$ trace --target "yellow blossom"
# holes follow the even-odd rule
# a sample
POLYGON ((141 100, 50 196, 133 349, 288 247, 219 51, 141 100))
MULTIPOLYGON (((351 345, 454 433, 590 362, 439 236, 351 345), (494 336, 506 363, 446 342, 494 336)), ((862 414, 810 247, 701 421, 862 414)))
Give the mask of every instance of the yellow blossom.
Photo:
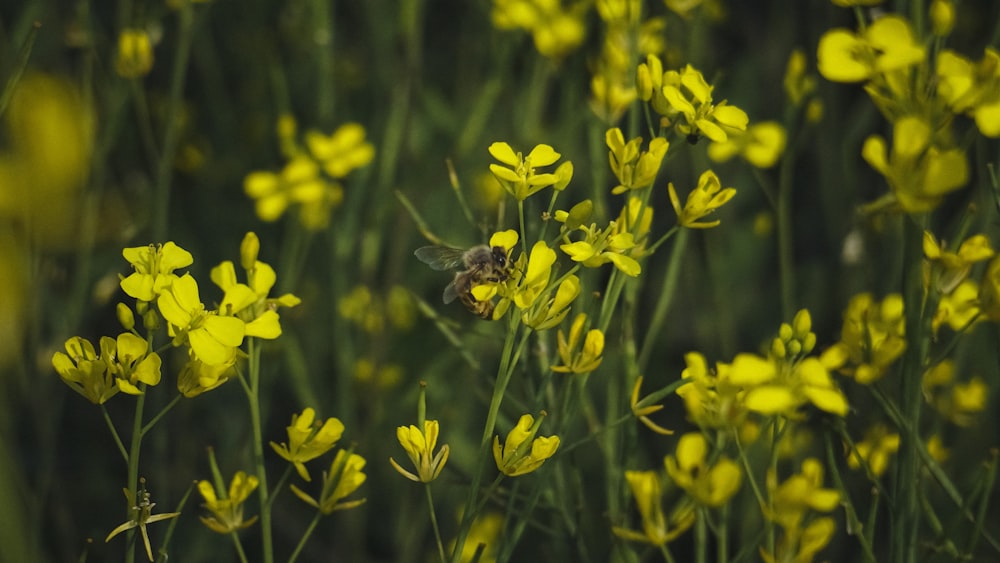
POLYGON ((689 529, 696 519, 696 513, 690 505, 672 514, 669 521, 662 508, 662 497, 659 477, 654 471, 637 471, 625 470, 625 476, 639 511, 642 523, 642 532, 616 526, 612 526, 612 531, 616 536, 628 540, 646 543, 656 546, 663 546, 675 539, 689 529))
POLYGON ((629 190, 636 190, 651 186, 655 180, 660 167, 669 147, 669 143, 665 138, 657 137, 650 141, 647 152, 641 151, 642 138, 638 137, 630 140, 626 143, 620 128, 613 128, 606 131, 606 145, 610 148, 609 155, 611 169, 620 183, 612 189, 612 194, 619 194, 629 190))
POLYGON ((721 183, 713 171, 707 170, 700 176, 698 186, 688 195, 685 205, 681 207, 679 198, 672 183, 668 183, 668 191, 672 205, 678 217, 678 225, 689 228, 711 228, 719 225, 721 221, 698 222, 703 218, 712 213, 735 196, 737 191, 733 188, 722 188, 721 183))
POLYGON ((786 142, 786 133, 784 128, 776 122, 760 122, 749 126, 745 133, 739 133, 731 134, 727 140, 722 142, 714 142, 709 145, 707 152, 709 158, 716 162, 724 162, 738 155, 752 165, 758 168, 769 168, 775 165, 783 154, 786 142))
POLYGON ((975 63, 950 50, 942 50, 936 58, 935 72, 938 85, 937 94, 957 113, 966 114, 973 118, 978 129, 985 136, 992 138, 1000 137, 1000 53, 994 47, 987 47, 981 60, 975 63))
POLYGON ((340 439, 344 430, 344 425, 339 419, 331 417, 321 424, 315 420, 315 409, 307 408, 300 414, 293 414, 291 425, 287 427, 288 443, 283 443, 279 445, 274 442, 270 442, 271 447, 280 456, 293 464, 301 477, 306 481, 310 481, 310 476, 303 463, 316 458, 330 450, 340 439))
POLYGON ((960 283, 966 279, 973 264, 992 258, 995 253, 991 246, 988 238, 981 234, 972 236, 961 243, 957 251, 950 251, 942 247, 930 231, 924 231, 923 246, 924 254, 927 260, 924 265, 924 280, 926 288, 932 286, 942 293, 947 294, 952 292, 960 283))
POLYGON ((149 34, 143 29, 125 28, 119 33, 116 61, 116 71, 122 78, 139 78, 148 74, 153 66, 153 57, 152 46, 149 34))
POLYGON ((572 303, 581 292, 580 279, 574 275, 568 275, 557 287, 554 296, 543 304, 539 304, 533 311, 525 311, 522 315, 522 321, 527 325, 538 331, 549 329, 558 325, 566 316, 572 303))
MULTIPOLYGON (((174 339, 174 344, 179 345, 186 341, 197 358, 208 365, 231 363, 236 354, 236 348, 242 343, 246 327, 243 321, 234 317, 219 314, 215 311, 207 311, 199 296, 197 283, 190 274, 186 274, 173 282, 168 289, 162 292, 157 300, 158 309, 165 320, 169 323, 168 332, 174 339)), ((225 297, 222 306, 226 304, 225 297)))
POLYGON ((823 353, 822 361, 828 368, 837 369, 851 376, 860 384, 867 385, 881 378, 889 366, 901 356, 906 347, 905 322, 902 297, 898 294, 891 294, 881 302, 876 302, 870 293, 861 293, 851 299, 845 312, 840 341, 823 353))
POLYGON ((641 273, 641 266, 637 260, 630 255, 632 250, 636 247, 635 236, 630 232, 626 231, 615 221, 611 221, 605 229, 598 229, 597 225, 581 226, 577 229, 585 234, 585 239, 571 242, 568 235, 564 237, 565 243, 560 245, 560 249, 570 257, 573 261, 581 263, 585 267, 596 268, 610 262, 621 271, 630 276, 635 277, 641 273))
POLYGON ((908 21, 901 17, 890 15, 878 19, 858 35, 848 29, 837 28, 826 32, 819 41, 817 57, 819 72, 829 80, 837 82, 856 82, 868 80, 874 76, 907 68, 923 61, 925 57, 925 49, 915 37, 908 21))
POLYGON ((601 364, 604 345, 604 334, 598 329, 591 329, 584 336, 583 332, 587 323, 587 315, 581 312, 574 320, 571 326, 568 339, 561 329, 557 334, 558 353, 563 364, 551 367, 554 372, 580 374, 592 372, 601 364))
POLYGON ((676 456, 667 456, 664 460, 666 471, 676 485, 692 496, 698 504, 711 507, 718 507, 723 505, 738 492, 741 484, 742 474, 739 467, 735 462, 724 456, 720 456, 710 468, 707 464, 708 445, 703 435, 699 433, 688 433, 681 436, 676 449, 676 456))
POLYGON ((729 105, 724 100, 714 105, 712 95, 713 87, 708 85, 701 73, 690 65, 686 65, 680 72, 670 71, 664 74, 663 95, 673 111, 683 116, 684 123, 679 122, 675 125, 678 131, 690 139, 696 139, 700 133, 714 142, 721 142, 728 139, 727 130, 745 131, 749 120, 745 112, 737 107, 729 105))
POLYGON ((586 37, 586 28, 584 24, 582 6, 578 4, 564 9, 559 0, 493 0, 493 6, 491 17, 494 26, 500 29, 523 29, 532 33, 536 48, 543 56, 555 59, 561 59, 579 46, 586 37))
POLYGON ((489 146, 489 153, 504 165, 490 164, 490 170, 507 192, 520 202, 548 186, 560 190, 568 184, 572 176, 572 164, 566 161, 552 173, 537 173, 535 169, 552 165, 562 156, 550 146, 545 144, 536 145, 526 156, 514 151, 506 142, 495 142, 489 146))
POLYGON ((257 488, 259 484, 258 478, 252 475, 248 475, 243 471, 239 471, 232 477, 228 493, 221 491, 217 494, 215 489, 211 483, 205 480, 200 481, 197 486, 200 493, 205 501, 203 506, 210 512, 210 516, 199 516, 200 520, 210 529, 216 532, 225 534, 249 527, 257 520, 257 515, 245 521, 243 515, 244 503, 257 488))
POLYGON ((990 389, 981 377, 975 376, 964 382, 957 381, 954 363, 946 359, 925 372, 922 381, 922 389, 926 401, 949 421, 958 426, 967 427, 972 425, 977 415, 986 409, 990 389))
POLYGON ((177 269, 189 266, 193 263, 193 256, 187 251, 170 241, 162 245, 151 245, 123 249, 122 253, 124 258, 133 266, 134 272, 121 280, 120 285, 126 294, 141 301, 153 301, 179 277, 172 272, 177 269))
POLYGON ((373 145, 365 140, 366 133, 364 127, 357 123, 348 123, 341 126, 330 135, 326 136, 316 131, 307 132, 304 140, 312 156, 322 164, 324 172, 332 178, 337 179, 346 177, 351 171, 367 165, 374 159, 375 149, 373 145))
POLYGON ((447 444, 443 445, 435 455, 434 450, 436 446, 439 430, 438 421, 425 420, 423 431, 414 425, 397 427, 397 437, 417 471, 417 475, 401 467, 395 460, 390 457, 390 462, 394 469, 408 479, 418 482, 429 483, 437 478, 447 461, 450 449, 447 444))
POLYGON ((344 510, 356 507, 364 503, 366 499, 343 501, 343 499, 357 490, 366 480, 367 476, 363 471, 366 461, 362 456, 343 450, 339 450, 328 472, 324 472, 322 489, 318 499, 313 498, 294 485, 291 486, 292 493, 308 504, 316 508, 323 514, 328 515, 335 511, 344 510))
POLYGON ((192 350, 189 354, 189 358, 178 376, 178 391, 187 398, 191 398, 216 388, 237 375, 236 361, 212 365, 206 364, 197 358, 192 350))
POLYGON ((900 444, 900 434, 892 433, 883 425, 879 424, 872 427, 866 432, 864 440, 856 444, 856 449, 850 451, 848 457, 848 466, 854 469, 861 467, 861 459, 865 462, 872 474, 878 477, 882 476, 888 467, 891 456, 897 452, 900 444))
POLYGON ((790 55, 787 64, 783 84, 786 96, 793 105, 798 106, 816 89, 816 81, 814 76, 806 74, 806 57, 804 52, 800 49, 794 49, 790 55))
POLYGON ((76 392, 94 404, 103 404, 120 391, 117 381, 107 364, 96 352, 95 348, 89 341, 78 336, 74 336, 65 342, 66 353, 57 352, 53 355, 52 362, 54 368, 65 383, 76 392))
POLYGON ((255 201, 256 213, 261 220, 268 222, 277 221, 291 205, 298 205, 299 218, 303 225, 310 230, 317 230, 325 227, 328 222, 330 211, 343 201, 343 189, 339 183, 330 181, 320 175, 320 165, 308 155, 298 154, 290 160, 279 174, 266 171, 255 171, 247 175, 244 180, 244 192, 255 201))
POLYGON ((693 422, 704 428, 726 429, 739 426, 748 412, 743 400, 746 393, 742 387, 730 381, 730 365, 718 363, 715 370, 710 370, 704 356, 696 351, 685 354, 686 367, 680 376, 689 381, 678 388, 676 392, 684 401, 688 418, 693 422))
POLYGON ((494 436, 493 449, 493 455, 498 469, 504 474, 511 477, 523 475, 536 470, 555 453, 560 444, 559 436, 536 437, 538 429, 545 415, 543 411, 542 415, 536 422, 533 416, 526 414, 522 415, 517 424, 509 433, 502 447, 499 436, 494 436))

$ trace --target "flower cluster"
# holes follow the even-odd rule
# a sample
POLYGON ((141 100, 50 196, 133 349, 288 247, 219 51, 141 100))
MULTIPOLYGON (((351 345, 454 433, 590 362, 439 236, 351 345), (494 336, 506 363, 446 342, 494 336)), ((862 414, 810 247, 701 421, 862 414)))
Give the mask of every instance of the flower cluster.
POLYGON ((354 170, 366 166, 374 159, 375 149, 365 138, 365 129, 358 123, 346 123, 329 135, 310 130, 305 133, 305 149, 294 141, 295 124, 289 117, 279 122, 279 135, 288 161, 280 172, 262 171, 251 172, 244 178, 244 192, 255 201, 257 215, 261 220, 269 222, 277 220, 290 208, 296 208, 300 223, 308 230, 319 230, 327 226, 332 210, 341 204, 344 196, 341 180, 354 170))
POLYGON ((850 376, 863 385, 873 383, 882 377, 886 371, 902 354, 906 347, 904 310, 902 297, 898 294, 891 294, 880 302, 876 302, 870 293, 861 293, 851 299, 845 312, 840 341, 823 352, 823 363, 828 367, 850 376))
POLYGON ((574 50, 585 40, 586 32, 584 17, 583 4, 577 3, 569 7, 562 7, 560 0, 493 0, 493 7, 491 17, 494 26, 499 29, 522 29, 531 32, 536 48, 543 56, 559 60, 574 50))

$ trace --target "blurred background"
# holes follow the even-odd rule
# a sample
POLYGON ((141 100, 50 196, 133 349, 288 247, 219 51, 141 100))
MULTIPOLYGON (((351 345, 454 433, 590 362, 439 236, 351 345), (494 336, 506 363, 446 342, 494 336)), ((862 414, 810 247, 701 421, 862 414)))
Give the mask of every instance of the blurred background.
MULTIPOLYGON (((421 490, 392 471, 386 458, 402 459, 394 428, 416 422, 417 381, 427 381, 429 418, 439 419, 453 455, 436 496, 442 507, 461 506, 503 339, 502 323, 483 322, 439 297, 452 274, 432 271, 413 257, 414 248, 435 242, 464 247, 484 243, 492 232, 516 226, 516 211, 488 172, 490 143, 503 140, 522 152, 546 142, 576 165, 560 209, 592 197, 597 217, 614 218, 621 204, 611 196, 604 131, 617 124, 630 136, 647 135, 637 103, 616 107, 594 93, 593 79, 608 70, 607 44, 613 29, 593 2, 561 3, 580 25, 577 39, 548 46, 527 30, 497 23, 498 2, 455 0, 282 1, 18 0, 0 6, 0 72, 4 85, 0 154, 0 561, 116 561, 123 543, 102 541, 122 521, 125 468, 98 409, 71 392, 52 368, 51 357, 74 334, 93 341, 118 332, 119 276, 131 273, 121 248, 173 241, 196 257, 189 271, 203 282, 203 302, 221 299, 206 288, 210 268, 224 260, 237 260, 243 234, 253 230, 261 239, 260 258, 278 270, 277 293, 294 292, 303 304, 282 311, 283 336, 264 349, 264 440, 284 441, 291 415, 307 407, 345 422, 344 441, 367 459, 366 505, 323 520, 300 561, 427 561, 435 552, 421 490), (323 222, 308 226, 294 213, 263 221, 243 188, 248 174, 263 170, 279 175, 288 161, 288 147, 310 130, 329 135, 348 122, 361 125, 376 157, 338 179, 323 222), (426 221, 423 234, 404 200, 426 221), (468 203, 471 217, 458 204, 456 186, 468 203), (121 42, 127 29, 137 33, 131 44, 121 42)), ((790 173, 794 190, 795 308, 809 308, 820 349, 838 340, 844 306, 857 291, 899 292, 899 232, 855 210, 886 192, 884 180, 860 158, 863 139, 889 129, 859 85, 830 83, 814 74, 818 37, 833 27, 855 28, 853 13, 823 0, 736 2, 708 1, 685 17, 658 0, 641 2, 643 33, 669 69, 692 63, 715 86, 714 96, 743 108, 753 121, 791 123, 786 154, 794 154, 795 167, 755 170, 740 160, 710 164, 725 185, 739 194, 721 214, 722 228, 691 234, 672 309, 645 374, 649 390, 678 379, 686 351, 699 350, 713 361, 760 348, 788 316, 780 301, 773 213, 762 188, 790 173), (804 53, 818 106, 809 122, 789 101, 784 84, 789 57, 796 48, 804 53)), ((205 448, 213 447, 225 475, 252 468, 245 397, 234 381, 172 409, 145 442, 140 468, 160 512, 171 511, 194 480, 211 478, 205 448)), ((972 428, 944 428, 959 485, 997 441, 997 330, 991 324, 972 333, 963 362, 991 384, 990 407, 972 428)), ((673 150, 653 188, 654 237, 674 225, 666 184, 689 190, 706 164, 703 142, 673 150)), ((199 500, 192 496, 173 534, 172 555, 176 561, 236 561, 228 539, 207 531, 196 518, 199 500)), ((950 47, 978 60, 985 45, 997 45, 998 2, 960 1, 950 47)), ((289 552, 312 515, 297 498, 283 493, 274 506, 277 552, 289 552)), ((570 547, 534 528, 514 559, 566 558, 570 547)), ((993 205, 979 190, 953 193, 933 220, 946 233, 969 205, 993 205)), ((586 528, 593 562, 605 560, 613 542, 596 498, 586 528)), ((630 465, 655 466, 673 446, 653 434, 638 432, 630 465)), ((665 248, 647 260, 637 302, 660 292, 669 254, 665 248)), ((172 400, 177 357, 166 351, 161 388, 148 396, 148 413, 172 400)), ((135 400, 120 394, 106 405, 111 418, 127 429, 135 400)), ((660 424, 689 429, 678 397, 667 397, 660 424)), ((613 370, 622 334, 610 332, 602 377, 613 370)), ((830 560, 857 553, 842 528, 830 560)), ((583 452, 577 461, 585 484, 601 463, 583 452)), ((526 201, 526 216, 538 218, 548 198, 526 201)), ((440 512, 448 538, 459 515, 440 512)), ((633 51, 626 88, 643 58, 633 51)), ((270 472, 278 475, 286 463, 270 455, 270 472)), ((996 162, 997 144, 979 145, 996 162)), ((256 545, 254 528, 243 533, 247 545, 256 545)), ((997 531, 1000 515, 993 507, 989 521, 997 531)))

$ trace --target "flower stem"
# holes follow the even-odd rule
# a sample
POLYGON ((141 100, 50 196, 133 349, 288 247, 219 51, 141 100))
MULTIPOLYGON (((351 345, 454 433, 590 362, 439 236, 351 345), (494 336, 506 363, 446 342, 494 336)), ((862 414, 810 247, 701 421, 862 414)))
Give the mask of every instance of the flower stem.
POLYGON ((295 549, 289 558, 287 563, 294 563, 300 553, 317 525, 323 514, 320 510, 317 510, 314 516, 295 549))
POLYGON ((255 338, 249 338, 248 343, 248 369, 249 385, 248 398, 253 436, 253 446, 257 477, 259 481, 258 489, 260 508, 260 518, 263 558, 264 563, 273 563, 273 545, 271 523, 271 507, 264 463, 262 428, 260 410, 260 350, 257 346, 255 338))
MULTIPOLYGON (((138 499, 138 471, 142 437, 142 423, 146 393, 146 384, 140 383, 140 393, 137 397, 135 411, 132 434, 127 457, 127 487, 132 499, 138 499)), ((134 527, 126 532, 126 542, 125 563, 133 563, 135 556, 134 549, 136 528, 134 527)), ((130 506, 127 513, 127 518, 132 519, 132 507, 130 506)))
POLYGON ((447 559, 439 527, 436 516, 432 495, 431 487, 430 483, 425 483, 425 490, 429 514, 439 554, 440 562, 445 563, 447 559))

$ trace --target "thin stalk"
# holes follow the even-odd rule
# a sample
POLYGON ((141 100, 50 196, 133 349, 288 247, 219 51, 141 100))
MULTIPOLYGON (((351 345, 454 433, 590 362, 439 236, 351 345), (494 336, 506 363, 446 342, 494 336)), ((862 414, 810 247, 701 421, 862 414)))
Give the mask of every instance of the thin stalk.
POLYGON ((430 519, 434 533, 440 560, 443 563, 447 562, 447 558, 434 507, 430 483, 425 483, 425 489, 426 497, 430 519))
POLYGON ((674 246, 664 278, 663 285, 654 308, 652 317, 643 342, 637 363, 640 374, 645 373, 652 351, 666 320, 668 309, 674 297, 689 230, 681 229, 675 241, 674 246))
POLYGON ((288 559, 288 563, 294 563, 304 547, 317 525, 323 515, 321 511, 317 510, 314 516, 293 552, 288 559))
POLYGON ((263 561, 267 563, 273 563, 273 545, 271 521, 271 506, 264 462, 262 427, 260 408, 260 350, 256 343, 256 339, 250 337, 248 345, 248 399, 253 437, 253 443, 254 457, 257 477, 259 481, 258 492, 260 508, 260 521, 263 561))
MULTIPOLYGON (((137 397, 131 438, 128 453, 127 480, 127 486, 132 498, 138 502, 138 473, 142 436, 142 422, 146 392, 146 383, 139 383, 140 393, 137 397)), ((134 527, 126 532, 126 542, 125 563, 133 563, 135 559, 134 549, 135 545, 135 534, 138 528, 134 527)), ((132 506, 127 508, 127 518, 131 518, 132 506)))

